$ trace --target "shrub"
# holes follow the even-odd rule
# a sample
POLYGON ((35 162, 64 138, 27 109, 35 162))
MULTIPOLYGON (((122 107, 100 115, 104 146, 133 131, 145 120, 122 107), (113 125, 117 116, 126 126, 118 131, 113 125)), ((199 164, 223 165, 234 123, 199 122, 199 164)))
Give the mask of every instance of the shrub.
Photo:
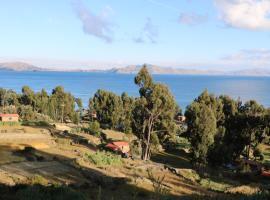
POLYGON ((263 150, 261 145, 259 145, 254 149, 253 154, 253 155, 256 159, 259 158, 259 160, 263 161, 264 159, 263 150))
POLYGON ((131 142, 130 145, 130 151, 133 158, 135 158, 140 159, 142 155, 142 149, 140 141, 136 140, 135 140, 131 142))
POLYGON ((94 122, 90 122, 89 125, 89 127, 90 131, 96 134, 100 134, 100 126, 99 122, 95 121, 94 122))
POLYGON ((86 133, 90 134, 94 136, 99 137, 101 136, 100 126, 99 122, 95 121, 94 122, 90 122, 88 127, 87 128, 85 127, 81 128, 81 132, 82 131, 86 133))
POLYGON ((122 164, 122 161, 121 156, 113 154, 109 152, 99 151, 96 152, 91 154, 88 154, 86 155, 89 161, 96 165, 100 167, 103 166, 111 165, 114 166, 118 166, 122 164))
POLYGON ((205 188, 215 191, 223 192, 224 191, 230 187, 230 185, 224 183, 220 183, 213 181, 209 179, 203 179, 200 181, 200 185, 204 187, 205 188))
POLYGON ((49 183, 47 179, 39 175, 34 175, 34 176, 30 178, 30 184, 33 185, 40 185, 47 186, 49 183))
POLYGON ((188 180, 193 182, 197 182, 201 179, 199 174, 194 170, 190 169, 179 169, 178 172, 178 174, 188 180))
POLYGON ((44 121, 25 121, 21 123, 23 124, 21 125, 28 126, 34 126, 47 127, 51 125, 47 122, 45 121, 44 121))

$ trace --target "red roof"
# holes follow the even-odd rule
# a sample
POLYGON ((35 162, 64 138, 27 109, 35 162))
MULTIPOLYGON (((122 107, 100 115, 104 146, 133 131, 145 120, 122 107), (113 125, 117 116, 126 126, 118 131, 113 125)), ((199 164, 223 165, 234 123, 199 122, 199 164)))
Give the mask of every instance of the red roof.
POLYGON ((114 151, 119 150, 119 147, 113 144, 114 143, 110 143, 106 145, 106 148, 108 148, 114 151))
POLYGON ((113 142, 114 145, 120 147, 125 146, 129 146, 129 143, 127 142, 121 141, 117 141, 119 142, 113 142))
POLYGON ((129 143, 128 142, 120 141, 118 142, 113 142, 106 145, 107 148, 114 150, 114 151, 119 150, 124 146, 129 146, 129 143))
POLYGON ((17 114, 0 114, 0 117, 19 117, 19 115, 17 114))

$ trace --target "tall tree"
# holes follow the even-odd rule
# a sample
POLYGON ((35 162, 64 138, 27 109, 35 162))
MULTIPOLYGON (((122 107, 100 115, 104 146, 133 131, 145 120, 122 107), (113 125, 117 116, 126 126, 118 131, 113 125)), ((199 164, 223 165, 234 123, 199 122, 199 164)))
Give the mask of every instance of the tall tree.
POLYGON ((187 117, 187 121, 189 138, 190 139, 192 148, 191 147, 192 153, 192 160, 199 163, 206 164, 210 147, 213 145, 215 136, 217 132, 217 127, 216 118, 214 113, 208 106, 203 103, 200 103, 195 101, 189 106, 187 108, 185 115, 187 117))
POLYGON ((173 122, 176 114, 178 110, 178 107, 173 96, 167 86, 159 83, 154 83, 152 78, 147 69, 147 65, 144 65, 135 78, 135 84, 139 86, 139 92, 141 97, 136 100, 135 107, 133 113, 134 114, 133 121, 133 130, 138 136, 142 140, 143 154, 142 156, 143 160, 148 160, 150 157, 151 137, 154 133, 156 134, 165 133, 163 132, 169 133, 170 131, 174 131, 167 126, 168 130, 161 130, 162 126, 160 126, 164 119, 173 122))

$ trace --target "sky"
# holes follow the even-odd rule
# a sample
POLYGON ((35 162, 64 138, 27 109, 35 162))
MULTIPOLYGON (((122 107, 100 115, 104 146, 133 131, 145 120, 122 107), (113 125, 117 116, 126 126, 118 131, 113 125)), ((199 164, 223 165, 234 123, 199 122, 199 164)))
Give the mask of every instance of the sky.
POLYGON ((167 67, 198 69, 224 70, 260 68, 270 69, 270 0, 45 0, 0 0, 0 62, 23 61, 42 67, 59 68, 73 68, 102 69, 147 63, 167 67))

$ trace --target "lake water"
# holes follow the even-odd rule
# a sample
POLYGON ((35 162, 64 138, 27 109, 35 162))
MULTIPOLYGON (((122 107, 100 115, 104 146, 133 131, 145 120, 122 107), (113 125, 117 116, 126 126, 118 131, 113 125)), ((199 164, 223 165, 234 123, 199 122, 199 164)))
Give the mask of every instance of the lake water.
MULTIPOLYGON (((24 72, 0 71, 0 87, 2 87, 15 90, 17 93, 21 91, 22 86, 27 85, 31 87, 34 91, 38 91, 44 88, 50 93, 55 86, 60 85, 64 86, 65 90, 71 92, 74 96, 82 98, 85 106, 87 106, 89 98, 99 89, 105 89, 120 94, 125 91, 130 95, 134 96, 138 96, 138 88, 134 83, 134 75, 130 75, 109 73, 95 73, 73 72, 24 72)), ((254 99, 265 106, 270 107, 270 77, 247 77, 225 76, 201 76, 179 75, 154 75, 154 80, 160 82, 167 84, 171 90, 181 108, 184 108, 206 88, 212 93, 217 95, 226 94, 236 98, 240 97, 244 101, 251 99, 254 99)))

